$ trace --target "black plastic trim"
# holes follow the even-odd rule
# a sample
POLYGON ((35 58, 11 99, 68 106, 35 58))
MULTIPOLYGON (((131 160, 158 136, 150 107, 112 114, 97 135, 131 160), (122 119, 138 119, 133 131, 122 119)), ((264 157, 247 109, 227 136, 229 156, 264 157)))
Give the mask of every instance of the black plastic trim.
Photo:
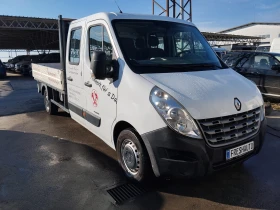
POLYGON ((54 101, 56 100, 51 99, 51 102, 66 112, 69 113, 69 110, 63 106, 63 105, 58 102, 54 101))
POLYGON ((101 118, 95 115, 90 114, 87 112, 86 111, 85 119, 89 122, 97 127, 100 127, 101 122, 101 118))
POLYGON ((73 111, 73 112, 82 117, 83 117, 83 110, 80 108, 70 103, 69 104, 69 110, 73 111))
POLYGON ((70 103, 69 104, 69 110, 73 111, 75 113, 86 120, 90 123, 97 127, 100 127, 101 123, 101 119, 100 117, 89 113, 82 109, 83 108, 77 107, 77 106, 70 103))
POLYGON ((259 153, 262 147, 266 130, 266 119, 261 124, 259 131, 253 136, 242 141, 228 145, 217 147, 210 147, 204 139, 194 139, 184 136, 183 136, 167 127, 146 133, 141 135, 149 155, 154 173, 157 177, 159 176, 192 177, 199 177, 204 176, 213 172, 227 167, 243 161, 259 153), (246 155, 235 158, 229 161, 226 161, 226 150, 236 147, 249 142, 254 141, 255 148, 253 152, 246 155))

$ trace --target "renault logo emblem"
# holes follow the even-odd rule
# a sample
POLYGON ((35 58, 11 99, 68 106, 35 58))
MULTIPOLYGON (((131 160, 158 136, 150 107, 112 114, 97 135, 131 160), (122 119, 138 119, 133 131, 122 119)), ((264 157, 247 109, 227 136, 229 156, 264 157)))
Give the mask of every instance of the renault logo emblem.
POLYGON ((239 111, 241 110, 241 103, 238 98, 234 98, 234 105, 238 112, 239 111))

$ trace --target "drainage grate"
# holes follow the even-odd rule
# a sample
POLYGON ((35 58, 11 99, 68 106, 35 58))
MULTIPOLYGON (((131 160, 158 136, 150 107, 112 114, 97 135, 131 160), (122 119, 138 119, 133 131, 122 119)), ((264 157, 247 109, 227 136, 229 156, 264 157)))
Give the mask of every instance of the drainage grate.
POLYGON ((144 188, 131 183, 126 183, 115 187, 108 190, 107 191, 110 196, 114 199, 114 203, 118 205, 123 203, 136 197, 137 196, 144 194, 146 192, 147 192, 144 188))

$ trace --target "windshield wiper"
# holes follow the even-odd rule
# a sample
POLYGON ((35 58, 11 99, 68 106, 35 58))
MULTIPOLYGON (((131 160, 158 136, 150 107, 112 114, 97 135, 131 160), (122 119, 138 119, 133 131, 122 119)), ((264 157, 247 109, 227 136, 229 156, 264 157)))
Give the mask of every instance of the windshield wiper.
POLYGON ((167 67, 176 68, 181 68, 179 69, 186 68, 192 68, 207 67, 212 68, 221 69, 223 68, 219 66, 211 63, 207 63, 189 64, 184 63, 182 64, 174 64, 156 63, 140 63, 136 60, 134 59, 130 59, 130 60, 133 64, 137 66, 150 67, 162 67, 169 68, 167 67))
POLYGON ((162 67, 169 68, 167 67, 173 68, 177 68, 182 69, 187 68, 185 69, 196 68, 206 67, 210 68, 221 69, 223 68, 214 64, 162 64, 158 63, 152 64, 142 64, 138 63, 136 64, 135 62, 136 65, 141 66, 158 67, 162 67))
POLYGON ((186 64, 187 66, 194 67, 214 67, 218 69, 222 69, 223 68, 219 66, 211 63, 203 63, 199 64, 186 64))

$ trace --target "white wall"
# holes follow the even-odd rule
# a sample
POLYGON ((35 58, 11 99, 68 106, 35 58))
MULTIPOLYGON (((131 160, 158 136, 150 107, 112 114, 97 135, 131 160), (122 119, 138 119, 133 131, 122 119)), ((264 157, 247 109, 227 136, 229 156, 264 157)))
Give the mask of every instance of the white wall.
POLYGON ((270 38, 261 39, 261 42, 270 42, 271 45, 273 39, 276 38, 280 38, 280 25, 253 25, 255 26, 251 26, 233 31, 225 33, 228 34, 242 35, 251 36, 270 35, 270 38))

